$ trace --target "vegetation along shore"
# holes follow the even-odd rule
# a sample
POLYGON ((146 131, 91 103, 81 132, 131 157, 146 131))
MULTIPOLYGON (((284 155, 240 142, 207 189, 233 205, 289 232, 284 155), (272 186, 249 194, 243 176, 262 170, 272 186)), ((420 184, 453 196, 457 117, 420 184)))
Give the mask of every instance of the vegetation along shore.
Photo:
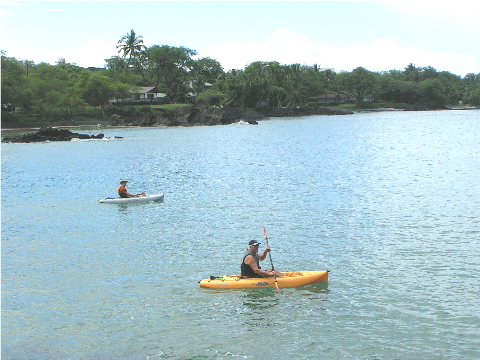
POLYGON ((318 114, 348 114, 355 110, 397 109, 414 110, 480 107, 480 74, 468 74, 464 77, 429 67, 417 67, 410 63, 402 70, 388 70, 374 73, 360 66, 349 72, 322 68, 317 65, 283 64, 276 62, 254 62, 241 69, 233 69, 226 72, 217 60, 209 58, 198 58, 196 50, 165 45, 144 46, 142 37, 132 30, 119 40, 118 55, 105 60, 105 68, 82 68, 61 58, 53 65, 9 57, 3 50, 1 55, 2 117, 2 128, 39 128, 45 126, 107 125, 118 126, 186 126, 227 124, 241 120, 252 123, 271 116, 298 116, 318 114))

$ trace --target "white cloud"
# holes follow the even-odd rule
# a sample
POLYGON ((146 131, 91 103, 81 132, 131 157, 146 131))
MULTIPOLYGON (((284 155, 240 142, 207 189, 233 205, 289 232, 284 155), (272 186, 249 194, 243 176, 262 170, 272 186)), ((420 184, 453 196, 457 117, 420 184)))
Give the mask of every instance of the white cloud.
POLYGON ((17 1, 0 1, 0 5, 11 6, 27 6, 27 5, 17 1))
MULTIPOLYGON (((28 5, 19 2, 13 1, 0 1, 0 6, 26 6, 28 5)), ((0 10, 0 17, 9 15, 9 12, 6 10, 2 8, 0 10)))
MULTIPOLYGON (((292 33, 288 28, 279 28, 273 32, 269 40, 263 43, 252 41, 242 43, 238 42, 228 42, 217 44, 212 44, 199 51, 199 57, 210 57, 218 60, 226 70, 235 69, 242 69, 247 65, 255 61, 277 61, 283 64, 299 63, 311 66, 315 63, 324 68, 334 68, 338 71, 343 70, 350 71, 355 68, 361 66, 371 71, 386 71, 394 69, 401 70, 411 63, 418 67, 431 66, 439 71, 446 71, 463 76, 469 73, 480 73, 480 59, 470 56, 447 51, 432 53, 425 50, 418 46, 403 46, 391 39, 377 39, 348 47, 337 47, 320 45, 322 40, 318 38, 318 43, 312 41, 303 35, 292 33)), ((36 62, 47 62, 53 64, 60 58, 65 58, 66 62, 75 63, 82 67, 103 67, 107 58, 118 55, 116 47, 117 39, 107 40, 95 38, 73 48, 55 49, 11 47, 7 48, 7 55, 22 59, 32 60, 36 62)), ((152 45, 145 41, 147 47, 152 45)))
POLYGON ((225 69, 242 69, 246 65, 255 61, 276 61, 287 64, 298 63, 313 65, 317 60, 318 56, 322 53, 322 47, 315 44, 302 35, 296 35, 286 28, 281 28, 274 31, 269 41, 262 44, 252 41, 241 44, 234 42, 230 42, 219 44, 211 44, 198 53, 202 56, 208 56, 216 59, 221 62, 225 69))
POLYGON ((349 48, 332 48, 331 51, 334 61, 342 68, 349 71, 358 66, 362 66, 372 71, 381 71, 395 69, 401 70, 411 63, 418 67, 422 67, 431 66, 439 71, 447 71, 465 76, 467 68, 475 68, 475 57, 469 56, 446 51, 435 53, 430 53, 417 46, 413 46, 403 47, 395 41, 390 39, 376 39, 369 43, 359 44, 349 48))
POLYGON ((340 47, 324 46, 313 42, 303 35, 298 35, 285 28, 281 28, 274 31, 270 39, 264 43, 251 42, 241 43, 231 42, 219 44, 211 44, 198 53, 203 57, 207 56, 218 60, 226 70, 234 69, 242 69, 248 64, 255 61, 277 61, 283 64, 299 63, 309 65, 317 64, 323 67, 349 71, 357 67, 361 66, 371 71, 385 71, 393 69, 401 70, 411 63, 419 67, 431 66, 440 71, 448 71, 462 76, 469 72, 480 72, 480 66, 477 59, 473 56, 468 56, 447 51, 436 53, 430 53, 417 46, 402 47, 399 43, 391 39, 378 39, 349 47, 340 47))
POLYGON ((116 49, 117 41, 113 40, 106 42, 102 39, 98 38, 94 38, 86 42, 75 48, 55 50, 30 49, 18 48, 8 49, 7 56, 14 56, 18 59, 34 60, 37 63, 44 62, 54 64, 58 59, 63 58, 69 63, 75 63, 79 66, 84 67, 103 67, 105 63, 104 59, 107 59, 118 54, 116 49))
POLYGON ((79 47, 61 52, 65 58, 67 62, 77 63, 78 66, 85 67, 103 67, 105 63, 104 59, 108 59, 112 56, 118 55, 116 47, 117 41, 113 40, 106 42, 102 39, 98 38, 94 38, 79 47))

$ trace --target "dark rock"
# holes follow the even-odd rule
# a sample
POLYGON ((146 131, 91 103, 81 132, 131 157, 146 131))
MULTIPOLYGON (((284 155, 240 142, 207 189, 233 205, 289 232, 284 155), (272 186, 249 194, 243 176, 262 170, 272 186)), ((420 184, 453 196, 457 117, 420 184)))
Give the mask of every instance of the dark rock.
POLYGON ((213 107, 204 105, 194 105, 190 106, 184 107, 172 111, 164 109, 156 109, 152 112, 134 113, 130 114, 124 110, 120 109, 114 109, 112 116, 112 125, 121 126, 189 126, 222 125, 231 124, 236 122, 243 121, 257 126, 259 120, 263 120, 269 117, 294 117, 314 115, 341 115, 354 114, 349 110, 344 110, 340 109, 336 110, 325 108, 291 108, 269 109, 260 109, 256 111, 250 109, 213 107))
POLYGON ((104 134, 92 135, 74 133, 69 130, 65 129, 58 129, 50 127, 42 127, 39 131, 32 133, 17 135, 3 138, 1 142, 20 143, 42 142, 49 141, 70 141, 74 138, 83 139, 100 139, 104 138, 104 134))
POLYGON ((156 109, 153 113, 145 113, 140 115, 136 114, 129 114, 124 111, 119 110, 115 112, 114 121, 111 125, 122 126, 185 126, 223 125, 234 123, 242 120, 246 122, 250 122, 254 123, 258 120, 266 119, 264 115, 249 109, 223 108, 202 105, 198 106, 194 105, 180 108, 174 111, 170 111, 165 109, 156 109))

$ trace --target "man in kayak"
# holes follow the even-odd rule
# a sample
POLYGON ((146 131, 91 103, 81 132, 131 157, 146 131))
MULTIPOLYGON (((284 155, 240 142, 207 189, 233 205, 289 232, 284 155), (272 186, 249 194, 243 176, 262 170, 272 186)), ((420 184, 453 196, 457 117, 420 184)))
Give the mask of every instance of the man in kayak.
POLYGON ((242 278, 257 278, 278 276, 279 277, 284 277, 285 275, 278 271, 273 269, 266 270, 262 270, 259 264, 259 261, 264 260, 267 256, 268 252, 270 252, 270 248, 268 245, 260 256, 258 253, 259 245, 262 244, 255 240, 251 240, 249 243, 249 246, 241 264, 241 274, 242 278))
POLYGON ((120 197, 123 198, 139 197, 141 196, 128 193, 126 188, 127 180, 122 180, 120 183, 120 187, 118 187, 117 191, 120 197))

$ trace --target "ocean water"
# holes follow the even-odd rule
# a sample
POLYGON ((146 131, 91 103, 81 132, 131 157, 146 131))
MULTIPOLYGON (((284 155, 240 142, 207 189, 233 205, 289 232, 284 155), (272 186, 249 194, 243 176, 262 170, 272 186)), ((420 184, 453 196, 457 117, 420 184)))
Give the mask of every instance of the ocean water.
POLYGON ((371 360, 412 359, 480 359, 480 112, 474 111, 358 113, 348 116, 321 116, 270 119, 255 126, 240 124, 210 127, 172 128, 102 128, 107 137, 120 136, 124 139, 1 145, 2 173, 2 359, 202 359, 209 360, 232 359, 367 359, 371 360), (279 296, 274 289, 224 291, 199 288, 198 281, 211 275, 236 274, 249 239, 263 241, 262 224, 267 228, 273 264, 279 271, 330 270, 329 284, 282 290, 279 296), (127 178, 129 192, 165 193, 165 202, 126 205, 100 204, 97 199, 115 196, 119 180, 127 178))

